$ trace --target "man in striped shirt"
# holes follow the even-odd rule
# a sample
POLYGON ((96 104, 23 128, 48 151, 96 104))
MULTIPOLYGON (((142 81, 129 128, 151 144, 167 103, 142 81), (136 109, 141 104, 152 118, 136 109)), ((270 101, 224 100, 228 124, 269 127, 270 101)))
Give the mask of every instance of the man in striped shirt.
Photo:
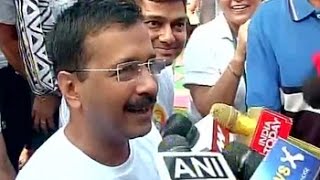
MULTIPOLYGON (((4 98, 1 102, 4 106, 2 110, 3 120, 7 125, 3 132, 7 147, 10 159, 17 171, 19 155, 23 147, 27 142, 31 134, 32 117, 33 123, 35 129, 41 132, 50 132, 55 129, 54 116, 60 102, 59 92, 57 90, 56 82, 52 68, 52 62, 47 55, 45 43, 45 36, 52 28, 55 20, 55 16, 61 11, 75 2, 75 0, 41 0, 37 1, 27 0, 16 1, 12 0, 0 0, 0 48, 3 52, 9 65, 0 70, 0 80, 1 88, 4 88, 3 92, 4 98), (34 99, 31 103, 30 93, 30 86, 34 99)), ((46 138, 39 137, 36 147, 46 138)))

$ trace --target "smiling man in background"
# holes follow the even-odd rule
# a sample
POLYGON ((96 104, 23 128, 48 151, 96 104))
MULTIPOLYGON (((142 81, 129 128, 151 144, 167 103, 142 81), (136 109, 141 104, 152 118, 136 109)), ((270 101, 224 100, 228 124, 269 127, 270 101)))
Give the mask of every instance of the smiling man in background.
POLYGON ((167 67, 162 71, 158 79, 159 90, 157 98, 157 103, 154 112, 154 120, 159 130, 164 125, 169 116, 171 116, 173 112, 174 94, 174 81, 173 62, 180 54, 184 48, 187 37, 187 33, 186 24, 187 20, 186 9, 186 0, 137 0, 142 10, 143 19, 149 30, 149 33, 152 43, 154 49, 158 58, 162 58, 166 60, 167 67))

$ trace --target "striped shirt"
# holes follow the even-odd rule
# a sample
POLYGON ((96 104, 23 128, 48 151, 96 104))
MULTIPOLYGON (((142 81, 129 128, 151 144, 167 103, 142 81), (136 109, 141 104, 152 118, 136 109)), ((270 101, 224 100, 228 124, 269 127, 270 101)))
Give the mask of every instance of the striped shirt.
POLYGON ((21 0, 17 1, 11 0, 0 0, 0 22, 6 24, 16 25, 19 39, 19 47, 26 69, 27 79, 34 94, 41 95, 57 93, 57 82, 52 68, 53 63, 48 56, 45 44, 45 36, 53 27, 57 15, 66 8, 74 4, 78 0, 40 0, 36 1, 32 0, 21 0))
POLYGON ((306 80, 316 76, 316 71, 311 58, 314 54, 320 51, 320 18, 315 8, 306 0, 269 0, 262 4, 252 19, 249 28, 248 36, 247 67, 247 104, 249 107, 260 106, 272 109, 278 111, 284 110, 285 114, 293 118, 294 122, 291 135, 320 147, 320 110, 312 108, 303 101, 302 87, 306 80))

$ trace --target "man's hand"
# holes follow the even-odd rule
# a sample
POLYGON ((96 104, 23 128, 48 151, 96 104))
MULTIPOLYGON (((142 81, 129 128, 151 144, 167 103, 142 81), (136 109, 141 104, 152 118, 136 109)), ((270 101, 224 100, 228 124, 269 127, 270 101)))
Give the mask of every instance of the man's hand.
POLYGON ((238 31, 238 41, 234 56, 230 63, 229 62, 229 67, 233 73, 237 76, 242 75, 244 70, 244 66, 246 57, 246 48, 248 32, 248 26, 250 22, 250 20, 247 21, 247 22, 240 26, 239 30, 238 31))
POLYGON ((245 60, 246 48, 248 33, 248 28, 250 21, 249 19, 247 22, 240 26, 238 33, 238 40, 235 56, 240 59, 245 60))
POLYGON ((21 170, 23 167, 31 157, 34 152, 33 150, 30 150, 26 148, 24 148, 21 153, 19 159, 19 169, 21 170))
POLYGON ((32 110, 32 116, 34 124, 34 129, 38 131, 42 130, 43 132, 48 133, 49 129, 53 130, 55 128, 54 119, 54 114, 60 104, 60 100, 57 96, 53 96, 50 95, 46 96, 35 96, 35 97, 32 110))
POLYGON ((18 36, 17 31, 15 25, 9 25, 1 23, 0 24, 0 48, 11 66, 13 67, 15 71, 19 73, 22 77, 26 78, 26 74, 23 61, 21 57, 20 56, 18 42, 18 36))

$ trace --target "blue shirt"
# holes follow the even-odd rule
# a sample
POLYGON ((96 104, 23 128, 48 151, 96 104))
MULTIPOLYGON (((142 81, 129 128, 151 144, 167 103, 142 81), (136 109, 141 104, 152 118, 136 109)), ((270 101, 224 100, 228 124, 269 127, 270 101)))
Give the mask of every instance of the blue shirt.
POLYGON ((282 111, 284 114, 293 118, 293 124, 290 135, 307 142, 320 147, 320 109, 314 109, 303 100, 302 87, 305 81, 317 75, 312 61, 312 57, 315 53, 320 52, 320 17, 317 17, 316 10, 307 0, 270 0, 260 5, 249 26, 248 34, 246 70, 247 74, 247 103, 248 107, 265 107, 277 111, 282 111))
MULTIPOLYGON (((252 19, 249 27, 248 36, 247 65, 246 69, 247 73, 247 103, 248 107, 261 106, 269 108, 278 111, 281 109, 280 88, 286 94, 296 93, 301 92, 301 87, 307 79, 316 75, 315 69, 312 62, 312 55, 320 51, 320 20, 316 15, 316 9, 306 0, 269 0, 261 5, 252 19)), ((297 107, 293 110, 297 112, 297 107)))

